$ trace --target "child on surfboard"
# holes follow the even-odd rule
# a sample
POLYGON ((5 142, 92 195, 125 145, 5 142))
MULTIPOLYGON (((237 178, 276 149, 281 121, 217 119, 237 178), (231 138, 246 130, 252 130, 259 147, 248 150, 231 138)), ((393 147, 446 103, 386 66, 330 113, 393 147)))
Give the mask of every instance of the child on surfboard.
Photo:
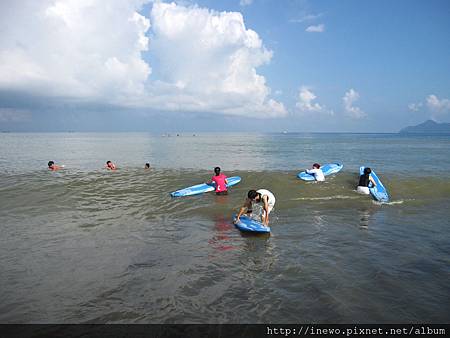
POLYGON ((262 203, 263 205, 262 223, 267 227, 269 223, 269 215, 273 208, 275 204, 275 197, 271 191, 264 189, 259 189, 257 190, 249 190, 245 201, 243 206, 241 207, 239 212, 236 217, 235 222, 236 223, 240 222, 240 217, 246 212, 249 217, 251 217, 253 207, 253 203, 262 203))
POLYGON ((320 168, 320 164, 316 163, 314 163, 311 169, 306 170, 306 173, 309 174, 314 175, 316 181, 324 181, 325 179, 323 172, 320 168))
POLYGON ((227 180, 227 176, 221 173, 221 171, 220 167, 215 167, 214 170, 215 175, 211 177, 211 181, 206 184, 210 184, 215 183, 215 189, 216 195, 227 195, 228 193, 227 186, 228 182, 227 180))

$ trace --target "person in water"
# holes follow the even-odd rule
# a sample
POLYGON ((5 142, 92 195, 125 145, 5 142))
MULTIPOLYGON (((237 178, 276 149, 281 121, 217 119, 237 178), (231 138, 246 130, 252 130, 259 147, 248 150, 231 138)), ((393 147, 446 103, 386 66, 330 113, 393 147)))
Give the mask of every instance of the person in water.
POLYGON ((61 169, 65 167, 63 166, 59 166, 54 163, 54 161, 49 161, 48 164, 48 169, 54 171, 60 170, 61 169))
POLYGON ((306 170, 306 173, 313 175, 314 175, 316 181, 324 181, 325 179, 322 169, 320 169, 320 164, 316 163, 314 163, 311 169, 306 170))
POLYGON ((215 167, 214 170, 215 175, 211 177, 211 181, 206 184, 210 184, 215 183, 215 189, 216 195, 226 195, 228 194, 227 187, 228 182, 227 180, 227 176, 221 173, 221 171, 220 167, 215 167))
POLYGON ((146 163, 144 169, 150 169, 150 164, 148 163, 146 163))
POLYGON ((372 187, 376 187, 376 183, 374 180, 371 176, 371 169, 367 167, 365 169, 364 167, 364 172, 359 178, 359 182, 357 188, 357 192, 363 194, 368 195, 370 194, 369 187, 370 183, 372 183, 372 187))
POLYGON ((109 170, 116 170, 117 168, 115 164, 110 161, 107 161, 106 164, 106 168, 109 170))
POLYGON ((246 212, 249 217, 251 217, 253 207, 253 203, 262 203, 263 205, 262 223, 267 227, 269 223, 269 213, 273 210, 275 203, 275 197, 271 191, 264 189, 259 189, 257 190, 249 190, 246 199, 237 216, 235 221, 236 223, 240 221, 240 217, 246 212))

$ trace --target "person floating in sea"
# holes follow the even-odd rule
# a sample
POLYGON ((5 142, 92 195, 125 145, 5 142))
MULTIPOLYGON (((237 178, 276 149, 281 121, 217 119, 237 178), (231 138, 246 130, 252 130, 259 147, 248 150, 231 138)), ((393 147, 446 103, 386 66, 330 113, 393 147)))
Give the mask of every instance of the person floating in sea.
POLYGON ((48 164, 48 169, 54 171, 60 170, 60 169, 64 168, 64 165, 62 165, 60 166, 55 164, 54 161, 49 161, 48 164))
POLYGON ((371 169, 367 167, 365 168, 364 169, 364 174, 360 175, 358 184, 357 188, 357 192, 362 194, 369 195, 370 193, 369 188, 369 184, 372 183, 372 187, 376 187, 376 183, 375 181, 371 176, 371 169))
POLYGON ((215 189, 216 195, 227 195, 228 193, 227 186, 228 182, 227 180, 227 176, 221 173, 221 171, 220 167, 215 167, 214 170, 215 175, 213 176, 212 177, 210 182, 206 183, 207 184, 211 184, 215 183, 215 189))
POLYGON ((116 165, 112 162, 111 161, 107 161, 106 164, 106 169, 111 170, 115 170, 117 169, 116 165))
POLYGON ((150 164, 149 163, 145 163, 145 165, 144 169, 150 169, 150 164))
POLYGON ((320 169, 320 164, 316 163, 314 163, 311 169, 306 170, 306 173, 309 174, 314 175, 316 181, 324 181, 325 179, 322 169, 320 169))
POLYGON ((237 215, 235 222, 236 223, 240 221, 240 217, 246 212, 250 218, 253 210, 253 203, 263 203, 263 212, 261 216, 261 220, 264 225, 268 227, 269 221, 269 213, 273 210, 275 203, 275 197, 271 191, 264 189, 259 189, 257 190, 249 190, 244 205, 240 209, 239 213, 237 215))

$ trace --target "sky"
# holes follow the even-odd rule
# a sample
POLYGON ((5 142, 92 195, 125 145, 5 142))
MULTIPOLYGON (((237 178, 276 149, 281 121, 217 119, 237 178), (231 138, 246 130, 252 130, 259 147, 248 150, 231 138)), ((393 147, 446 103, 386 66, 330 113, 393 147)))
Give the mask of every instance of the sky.
POLYGON ((359 1, 355 0, 201 0, 163 1, 129 0, 5 0, 0 2, 0 131, 126 131, 171 132, 241 131, 274 132, 396 132, 406 126, 418 124, 428 119, 450 123, 450 2, 446 0, 359 1))

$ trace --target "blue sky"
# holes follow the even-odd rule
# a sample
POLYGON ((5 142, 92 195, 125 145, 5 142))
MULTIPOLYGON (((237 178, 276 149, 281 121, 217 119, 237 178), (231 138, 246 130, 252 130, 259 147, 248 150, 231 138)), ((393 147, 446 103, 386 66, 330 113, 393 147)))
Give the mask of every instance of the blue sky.
POLYGON ((36 3, 31 1, 7 1, 0 4, 0 130, 20 131, 188 131, 270 131, 395 132, 407 125, 414 125, 430 118, 440 122, 450 122, 450 3, 446 1, 310 1, 302 0, 150 1, 60 1, 47 0, 36 3))

